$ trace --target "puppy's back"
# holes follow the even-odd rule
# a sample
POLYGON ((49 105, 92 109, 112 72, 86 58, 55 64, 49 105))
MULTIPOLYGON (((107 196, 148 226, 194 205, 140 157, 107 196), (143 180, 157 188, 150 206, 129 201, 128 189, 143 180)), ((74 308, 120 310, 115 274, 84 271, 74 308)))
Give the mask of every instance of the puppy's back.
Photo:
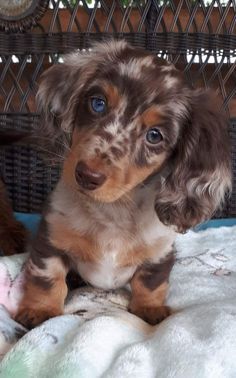
POLYGON ((10 130, 5 130, 7 131, 1 130, 0 133, 0 147, 7 146, 21 141, 25 140, 29 137, 29 133, 23 132, 18 132, 10 130))

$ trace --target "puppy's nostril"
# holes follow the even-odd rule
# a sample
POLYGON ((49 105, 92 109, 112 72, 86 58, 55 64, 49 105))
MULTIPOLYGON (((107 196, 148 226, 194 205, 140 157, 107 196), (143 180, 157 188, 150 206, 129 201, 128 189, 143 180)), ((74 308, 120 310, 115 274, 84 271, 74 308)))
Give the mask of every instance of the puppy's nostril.
POLYGON ((91 170, 87 165, 87 164, 82 161, 77 164, 75 174, 76 180, 81 187, 88 190, 94 190, 101 186, 105 181, 106 179, 106 175, 100 172, 91 170))

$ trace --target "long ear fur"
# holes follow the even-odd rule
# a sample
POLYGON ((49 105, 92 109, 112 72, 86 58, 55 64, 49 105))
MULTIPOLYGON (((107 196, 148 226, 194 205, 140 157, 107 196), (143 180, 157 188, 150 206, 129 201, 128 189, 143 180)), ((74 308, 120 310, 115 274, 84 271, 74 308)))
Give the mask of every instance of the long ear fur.
POLYGON ((80 85, 78 82, 80 75, 79 68, 65 64, 59 64, 53 66, 43 73, 36 99, 39 113, 40 113, 39 127, 37 131, 36 140, 36 144, 42 148, 42 152, 44 149, 49 151, 49 157, 51 152, 52 154, 53 160, 57 161, 57 155, 63 155, 66 147, 70 143, 70 139, 73 126, 75 103, 80 90, 80 85))
POLYGON ((189 228, 211 217, 218 207, 223 203, 226 193, 231 190, 231 179, 230 146, 227 128, 227 121, 214 95, 209 91, 204 91, 199 90, 191 92, 190 109, 188 119, 186 123, 183 127, 174 153, 171 162, 171 166, 156 200, 155 208, 159 218, 164 223, 168 225, 174 225, 179 232, 184 232, 189 228))
POLYGON ((69 146, 74 124, 75 115, 80 95, 87 81, 95 72, 97 65, 96 57, 92 57, 92 52, 79 52, 77 51, 66 56, 63 64, 54 65, 43 73, 36 99, 39 113, 40 113, 40 123, 39 125, 37 145, 42 146, 42 150, 46 149, 50 153, 54 156, 52 160, 57 162, 57 157, 62 156, 65 151, 69 146))

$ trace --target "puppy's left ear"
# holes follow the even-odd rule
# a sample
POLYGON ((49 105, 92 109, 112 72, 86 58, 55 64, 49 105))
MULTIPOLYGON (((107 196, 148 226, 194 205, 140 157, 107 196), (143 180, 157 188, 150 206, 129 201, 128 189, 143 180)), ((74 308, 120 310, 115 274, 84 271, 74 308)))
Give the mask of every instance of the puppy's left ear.
POLYGON ((162 185, 161 190, 157 197, 155 207, 158 216, 163 223, 169 225, 174 225, 178 232, 183 232, 192 227, 211 217, 224 201, 226 193, 231 190, 231 176, 230 145, 227 127, 228 123, 214 94, 209 91, 196 90, 191 93, 188 109, 188 113, 186 121, 181 129, 179 139, 171 160, 170 170, 162 185))

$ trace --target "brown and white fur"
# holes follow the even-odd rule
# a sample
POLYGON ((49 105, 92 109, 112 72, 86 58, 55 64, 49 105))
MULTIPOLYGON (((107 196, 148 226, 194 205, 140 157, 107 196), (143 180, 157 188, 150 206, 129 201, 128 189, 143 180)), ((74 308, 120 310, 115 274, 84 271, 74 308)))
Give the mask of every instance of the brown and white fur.
POLYGON ((189 228, 209 218, 222 203, 231 186, 230 154, 226 120, 213 94, 208 91, 190 89, 185 83, 180 72, 172 65, 143 50, 135 49, 123 41, 112 41, 95 45, 91 51, 72 53, 65 58, 64 64, 54 66, 45 72, 37 95, 42 118, 42 129, 44 140, 49 142, 48 148, 63 159, 61 178, 49 201, 37 236, 30 248, 30 256, 27 267, 25 294, 16 319, 29 327, 34 326, 48 318, 62 313, 67 290, 65 279, 70 268, 76 270, 85 281, 92 285, 106 290, 119 288, 130 282, 132 293, 129 310, 154 325, 170 314, 165 302, 168 285, 168 278, 174 261, 173 246, 177 232, 184 232, 189 228), (97 114, 91 106, 94 97, 105 100, 106 108, 102 114, 97 114), (150 131, 153 127, 158 131, 159 139, 150 142, 150 131))

